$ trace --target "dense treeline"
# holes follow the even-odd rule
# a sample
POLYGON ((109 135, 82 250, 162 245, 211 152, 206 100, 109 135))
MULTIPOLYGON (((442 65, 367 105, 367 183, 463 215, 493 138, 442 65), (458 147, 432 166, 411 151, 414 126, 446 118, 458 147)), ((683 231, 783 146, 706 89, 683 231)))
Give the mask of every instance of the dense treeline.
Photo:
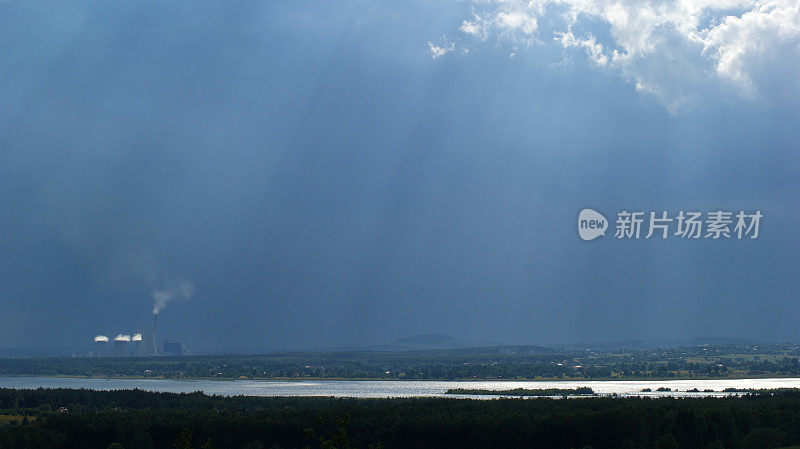
POLYGON ((472 395, 512 396, 566 396, 595 395, 594 391, 588 387, 581 387, 573 389, 547 388, 548 389, 531 389, 519 388, 504 390, 472 389, 456 388, 447 390, 445 394, 472 395))
POLYGON ((602 352, 584 351, 561 352, 541 347, 510 346, 498 347, 410 351, 359 351, 293 352, 258 355, 216 355, 146 358, 86 358, 0 359, 0 375, 144 376, 178 378, 240 378, 373 378, 396 379, 518 379, 553 378, 597 379, 604 378, 677 378, 747 376, 800 376, 799 349, 791 345, 771 345, 765 346, 729 345, 618 352, 602 352))
POLYGON ((361 399, 220 397, 201 394, 150 393, 141 391, 35 390, 0 390, 0 448, 98 448, 274 448, 471 448, 775 448, 800 443, 800 392, 796 390, 722 398, 599 398, 562 400, 545 398, 484 400, 419 398, 411 399, 361 399))

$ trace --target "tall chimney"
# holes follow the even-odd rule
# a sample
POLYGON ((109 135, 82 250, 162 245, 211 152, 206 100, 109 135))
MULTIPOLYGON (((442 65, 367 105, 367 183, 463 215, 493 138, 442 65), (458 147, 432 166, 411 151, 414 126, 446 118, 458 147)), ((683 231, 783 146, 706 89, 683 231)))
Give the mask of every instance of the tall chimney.
POLYGON ((153 343, 154 355, 158 356, 157 337, 157 314, 154 314, 153 340, 153 343))

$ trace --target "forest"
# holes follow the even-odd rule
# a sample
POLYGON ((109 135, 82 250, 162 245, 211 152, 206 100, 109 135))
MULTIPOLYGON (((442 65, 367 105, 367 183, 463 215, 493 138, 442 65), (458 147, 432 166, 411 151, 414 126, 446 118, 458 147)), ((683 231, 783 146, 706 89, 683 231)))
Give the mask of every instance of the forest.
POLYGON ((385 399, 360 399, 209 396, 199 392, 186 394, 154 393, 136 390, 102 391, 55 389, 22 390, 0 389, 0 449, 55 449, 126 449, 195 448, 199 449, 314 448, 326 449, 455 448, 576 448, 737 449, 790 447, 800 443, 800 390, 761 391, 737 397, 711 398, 600 398, 552 399, 546 398, 481 400, 440 398, 385 399))

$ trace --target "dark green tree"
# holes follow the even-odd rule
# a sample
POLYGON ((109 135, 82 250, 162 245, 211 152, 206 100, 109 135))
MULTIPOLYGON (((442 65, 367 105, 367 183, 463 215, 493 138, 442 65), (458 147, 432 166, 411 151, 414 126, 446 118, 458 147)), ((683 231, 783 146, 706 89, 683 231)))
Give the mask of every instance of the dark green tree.
POLYGON ((192 440, 193 432, 189 427, 184 428, 174 446, 177 449, 192 449, 192 440))

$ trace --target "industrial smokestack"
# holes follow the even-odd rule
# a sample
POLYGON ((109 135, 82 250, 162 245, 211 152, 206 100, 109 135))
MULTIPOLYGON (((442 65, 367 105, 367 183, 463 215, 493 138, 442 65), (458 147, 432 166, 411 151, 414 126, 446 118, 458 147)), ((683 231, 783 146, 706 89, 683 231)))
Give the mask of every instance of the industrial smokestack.
POLYGON ((152 297, 154 302, 153 311, 154 324, 153 329, 153 352, 156 356, 159 355, 157 333, 157 317, 161 310, 171 301, 175 299, 183 299, 187 300, 191 298, 194 292, 194 286, 192 282, 187 280, 179 280, 168 283, 158 290, 152 291, 152 297))
POLYGON ((107 345, 109 341, 109 337, 102 335, 97 335, 94 339, 97 347, 96 352, 96 356, 107 356, 107 345))
POLYGON ((157 317, 158 315, 157 311, 154 311, 153 318, 154 318, 153 335, 153 346, 154 356, 158 356, 157 334, 157 317))

